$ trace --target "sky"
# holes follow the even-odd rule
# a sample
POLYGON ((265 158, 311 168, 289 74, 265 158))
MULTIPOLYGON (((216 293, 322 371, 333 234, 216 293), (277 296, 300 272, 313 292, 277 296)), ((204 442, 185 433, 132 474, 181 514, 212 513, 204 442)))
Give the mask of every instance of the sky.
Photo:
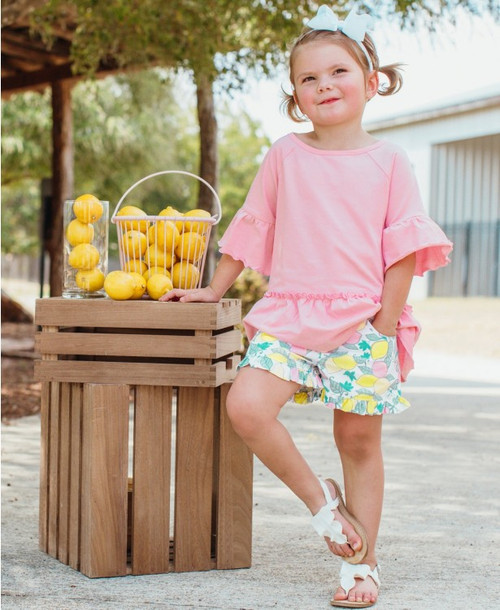
MULTIPOLYGON (((446 23, 440 24, 438 32, 433 34, 425 30, 415 32, 401 31, 397 25, 374 21, 370 31, 375 41, 381 65, 400 62, 405 64, 403 89, 395 95, 387 97, 376 96, 367 106, 365 113, 365 124, 417 110, 488 93, 500 94, 500 25, 489 16, 480 18, 459 14, 456 26, 446 23)), ((281 86, 289 90, 287 67, 273 80, 263 80, 251 82, 246 92, 239 95, 238 102, 256 119, 261 123, 264 131, 272 141, 292 131, 310 131, 310 123, 299 125, 285 118, 280 112, 281 86)))

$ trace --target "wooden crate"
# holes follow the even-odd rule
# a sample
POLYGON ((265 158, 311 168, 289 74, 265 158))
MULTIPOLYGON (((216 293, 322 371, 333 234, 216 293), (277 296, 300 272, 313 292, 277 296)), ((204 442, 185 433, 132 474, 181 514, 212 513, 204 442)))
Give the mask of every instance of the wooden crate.
POLYGON ((215 304, 195 304, 44 299, 37 301, 35 322, 42 327, 35 341, 43 360, 36 362, 36 374, 42 382, 42 438, 40 483, 39 548, 90 577, 249 567, 251 562, 252 455, 232 429, 224 406, 238 359, 233 353, 239 348, 240 336, 234 325, 240 321, 240 305, 235 299, 215 304), (132 462, 132 479, 128 469, 132 462))

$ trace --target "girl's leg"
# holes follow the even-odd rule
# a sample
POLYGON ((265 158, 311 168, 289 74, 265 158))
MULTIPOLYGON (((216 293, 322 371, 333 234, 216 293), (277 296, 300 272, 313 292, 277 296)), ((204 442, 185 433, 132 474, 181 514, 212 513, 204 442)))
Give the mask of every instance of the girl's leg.
MULTIPOLYGON (((300 386, 296 382, 283 380, 267 371, 246 366, 240 370, 227 397, 227 411, 234 429, 261 461, 306 504, 313 515, 325 505, 325 498, 318 479, 298 450, 288 431, 278 419, 282 407, 300 386)), ((342 524, 343 530, 350 544, 338 545, 337 553, 344 556, 353 554, 352 548, 360 548, 361 541, 352 526, 335 510, 335 516, 342 524)), ((334 489, 331 497, 335 497, 334 489)))
MULTIPOLYGON (((369 550, 363 562, 370 565, 372 569, 377 565, 375 550, 382 510, 384 483, 384 470, 381 446, 382 416, 363 416, 334 410, 334 437, 340 456, 343 468, 347 507, 359 520, 366 530, 369 550)), ((351 601, 375 601, 377 597, 377 589, 371 577, 364 581, 358 580, 356 585, 351 591, 348 598, 351 601)), ((335 599, 346 599, 345 592, 340 587, 335 595, 335 599)), ((331 546, 333 552, 339 554, 335 544, 331 546)))

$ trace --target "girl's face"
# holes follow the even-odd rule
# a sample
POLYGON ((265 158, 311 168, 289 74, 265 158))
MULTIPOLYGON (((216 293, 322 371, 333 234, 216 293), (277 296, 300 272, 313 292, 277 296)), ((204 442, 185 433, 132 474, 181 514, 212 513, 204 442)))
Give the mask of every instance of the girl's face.
POLYGON ((294 96, 301 111, 310 119, 314 126, 321 127, 361 124, 362 115, 367 101, 376 94, 378 87, 377 73, 373 71, 367 75, 357 61, 342 45, 327 41, 314 41, 297 47, 294 55, 292 81, 295 89, 294 96))

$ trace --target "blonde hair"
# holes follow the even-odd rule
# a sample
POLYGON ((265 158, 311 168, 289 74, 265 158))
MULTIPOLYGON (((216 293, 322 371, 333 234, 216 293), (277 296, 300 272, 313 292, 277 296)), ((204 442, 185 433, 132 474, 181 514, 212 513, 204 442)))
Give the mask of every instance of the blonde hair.
MULTIPOLYGON (((289 60, 290 80, 293 86, 293 66, 296 49, 311 42, 324 41, 340 45, 354 58, 364 71, 367 76, 371 70, 367 58, 356 42, 339 31, 307 29, 296 39, 291 48, 289 60)), ((401 71, 402 64, 398 63, 380 66, 378 57, 373 40, 369 34, 365 34, 363 44, 372 62, 373 70, 384 74, 389 82, 379 86, 377 93, 383 96, 387 96, 397 93, 403 85, 403 79, 401 71)), ((293 95, 283 91, 283 100, 281 104, 282 111, 292 120, 296 122, 303 122, 308 120, 301 112, 293 95)))

